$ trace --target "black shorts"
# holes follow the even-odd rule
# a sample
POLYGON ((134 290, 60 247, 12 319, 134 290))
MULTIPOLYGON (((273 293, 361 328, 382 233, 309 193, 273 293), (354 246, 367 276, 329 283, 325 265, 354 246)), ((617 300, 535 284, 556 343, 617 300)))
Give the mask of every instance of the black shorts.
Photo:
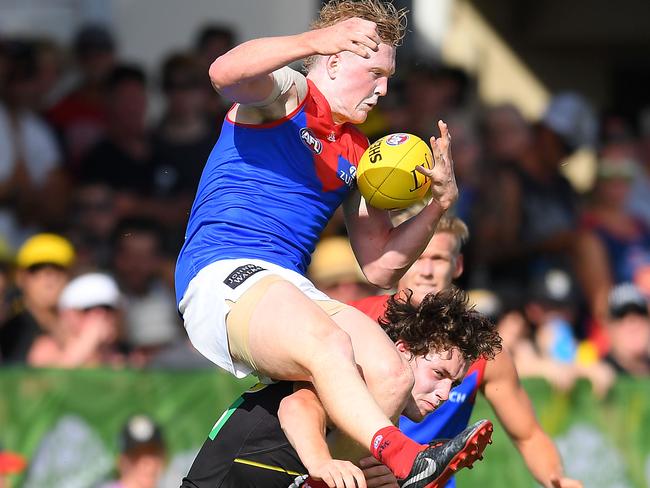
POLYGON ((242 395, 224 414, 216 424, 197 456, 186 478, 183 479, 182 488, 287 488, 298 477, 306 474, 306 470, 300 461, 296 452, 289 443, 281 428, 277 413, 281 400, 293 392, 293 382, 281 382, 270 385, 258 385, 242 395))

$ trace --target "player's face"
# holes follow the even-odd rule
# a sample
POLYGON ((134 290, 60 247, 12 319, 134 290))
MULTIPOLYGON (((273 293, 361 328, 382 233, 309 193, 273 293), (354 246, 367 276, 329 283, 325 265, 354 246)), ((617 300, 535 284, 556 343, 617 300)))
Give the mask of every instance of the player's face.
POLYGON ((399 288, 403 290, 410 289, 413 293, 413 301, 417 306, 428 293, 436 293, 449 287, 454 279, 462 274, 462 258, 457 250, 457 239, 452 233, 442 232, 434 235, 426 249, 399 281, 399 288))
POLYGON ((349 52, 342 53, 338 56, 335 82, 336 86, 336 95, 329 100, 335 122, 339 123, 348 122, 356 124, 362 123, 366 120, 368 112, 377 104, 379 97, 386 95, 388 88, 388 79, 395 71, 395 48, 383 43, 381 43, 377 52, 370 51, 370 57, 366 59, 349 52))
MULTIPOLYGON (((431 353, 426 356, 413 356, 408 359, 414 374, 414 384, 411 397, 403 412, 406 417, 415 422, 419 422, 427 415, 433 411, 448 399, 451 388, 460 382, 466 373, 469 365, 458 349, 454 348, 450 351, 443 351, 439 353, 431 353)), ((408 354, 407 350, 401 350, 398 343, 398 349, 403 354, 408 354)))

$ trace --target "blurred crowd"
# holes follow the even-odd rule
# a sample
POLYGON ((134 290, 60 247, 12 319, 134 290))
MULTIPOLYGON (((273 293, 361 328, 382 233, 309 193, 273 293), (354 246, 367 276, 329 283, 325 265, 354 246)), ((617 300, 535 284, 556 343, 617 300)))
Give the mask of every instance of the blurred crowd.
MULTIPOLYGON (((169 448, 164 435, 162 426, 152 417, 144 413, 135 413, 125 420, 116 436, 117 454, 112 464, 112 468, 102 476, 93 476, 102 480, 90 484, 79 481, 83 476, 75 480, 74 473, 65 480, 72 486, 91 486, 95 488, 153 488, 165 486, 178 486, 167 481, 165 477, 165 469, 168 465, 169 459, 169 448)), ((24 472, 28 465, 27 460, 18 453, 2 449, 0 444, 0 488, 7 488, 11 486, 11 478, 24 472)), ((82 472, 88 469, 87 465, 78 465, 76 470, 82 472)), ((28 481, 26 486, 41 486, 28 481)), ((183 473, 173 473, 177 479, 183 473)), ((68 460, 68 464, 74 465, 75 460, 68 460)), ((47 486, 64 486, 54 483, 47 486)), ((68 471, 75 471, 69 466, 68 471)))
MULTIPOLYGON (((207 74, 210 63, 236 43, 236 32, 218 24, 200 30, 193 45, 168 55, 154 74, 121 59, 119 46, 108 27, 93 24, 82 27, 69 47, 44 39, 0 39, 0 364, 75 368, 92 366, 190 368, 211 366, 190 347, 177 314, 173 293, 173 268, 200 173, 218 135, 228 104, 213 91, 207 74), (151 111, 147 101, 157 97, 162 103, 159 111, 151 111)), ((428 139, 440 117, 449 124, 460 197, 452 212, 469 227, 469 239, 463 247, 464 272, 457 285, 469 290, 475 305, 496 321, 522 375, 545 376, 558 388, 569 389, 578 377, 588 377, 599 394, 605 394, 617 374, 650 377, 650 107, 635 114, 618 113, 614 108, 598 113, 578 92, 556 93, 539 120, 528 121, 514 105, 485 106, 477 95, 476 80, 461 70, 432 61, 411 62, 406 52, 388 93, 362 128, 371 140, 392 132, 409 132, 428 139), (579 192, 561 171, 568 158, 583 147, 597 154, 594 182, 579 192)), ((314 255, 309 277, 333 298, 347 302, 382 292, 365 282, 351 253, 341 217, 337 213, 314 255)))
POLYGON ((205 27, 197 36, 193 47, 168 54, 157 73, 146 73, 142 66, 122 61, 115 38, 106 26, 93 24, 82 27, 70 46, 60 46, 47 39, 0 39, 0 363, 48 367, 114 366, 191 368, 209 365, 188 344, 174 304, 173 270, 191 203, 204 164, 219 134, 220 121, 227 107, 211 88, 207 74, 209 64, 234 44, 231 29, 215 25, 205 27), (157 95, 163 101, 159 116, 152 116, 147 103, 157 95))

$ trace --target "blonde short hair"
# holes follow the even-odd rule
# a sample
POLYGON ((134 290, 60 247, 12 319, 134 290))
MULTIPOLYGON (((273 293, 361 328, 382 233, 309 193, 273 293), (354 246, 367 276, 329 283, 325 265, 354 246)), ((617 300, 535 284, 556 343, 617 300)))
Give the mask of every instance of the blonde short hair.
POLYGON ((467 225, 459 217, 443 215, 438 223, 436 227, 435 234, 447 232, 455 236, 458 242, 458 252, 462 244, 466 243, 469 238, 469 231, 467 225))
MULTIPOLYGON (((398 10, 391 2, 380 0, 331 0, 321 8, 318 19, 311 24, 311 29, 315 30, 331 26, 352 17, 356 17, 371 21, 377 24, 378 35, 385 44, 396 47, 400 45, 405 35, 407 20, 406 15, 408 10, 404 9, 398 10)), ((305 69, 309 70, 318 56, 314 55, 305 59, 304 64, 305 69)))

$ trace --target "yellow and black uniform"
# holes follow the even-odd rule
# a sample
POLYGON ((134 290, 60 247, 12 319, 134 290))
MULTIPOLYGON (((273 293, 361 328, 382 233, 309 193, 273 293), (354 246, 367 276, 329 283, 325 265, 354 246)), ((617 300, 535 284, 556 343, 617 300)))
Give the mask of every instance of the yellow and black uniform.
POLYGON ((298 478, 307 473, 296 452, 289 443, 281 428, 277 413, 281 400, 293 392, 293 382, 282 382, 269 385, 257 385, 242 395, 218 420, 198 454, 186 478, 183 479, 182 488, 286 488, 298 478))

